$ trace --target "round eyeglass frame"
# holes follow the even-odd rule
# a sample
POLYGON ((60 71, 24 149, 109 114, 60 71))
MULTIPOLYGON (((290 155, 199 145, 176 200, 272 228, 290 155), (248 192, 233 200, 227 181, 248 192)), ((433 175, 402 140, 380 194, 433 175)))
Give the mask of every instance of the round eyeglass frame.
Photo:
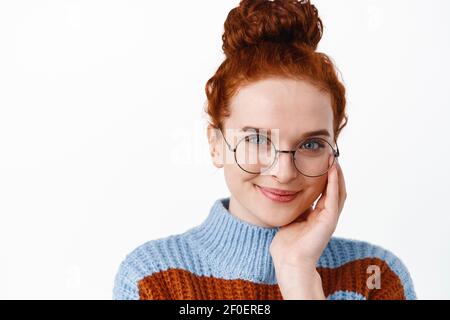
POLYGON ((327 173, 334 163, 336 158, 338 158, 340 154, 337 142, 335 140, 336 147, 336 151, 333 147, 328 141, 322 138, 318 137, 314 138, 315 137, 309 137, 304 139, 299 142, 294 150, 281 150, 277 149, 274 143, 269 137, 265 136, 265 138, 269 140, 275 150, 275 154, 273 162, 264 170, 258 173, 253 172, 246 170, 239 164, 237 160, 236 153, 237 148, 242 141, 252 135, 256 135, 258 133, 253 133, 244 137, 238 141, 235 148, 230 145, 226 139, 221 129, 219 129, 224 140, 228 147, 230 151, 234 153, 234 157, 235 161, 239 168, 248 173, 253 174, 260 174, 271 169, 278 159, 279 153, 288 153, 292 155, 291 159, 293 162, 294 166, 299 173, 307 177, 318 177, 322 176, 327 173), (298 146, 303 145, 301 144, 310 139, 319 139, 323 141, 329 145, 333 151, 333 162, 324 173, 317 175, 313 176, 305 174, 298 169, 295 163, 295 154, 298 146))

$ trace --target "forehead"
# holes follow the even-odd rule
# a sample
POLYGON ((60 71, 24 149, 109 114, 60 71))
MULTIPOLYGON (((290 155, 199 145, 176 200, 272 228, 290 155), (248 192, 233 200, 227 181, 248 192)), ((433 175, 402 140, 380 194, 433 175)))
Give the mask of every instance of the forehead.
POLYGON ((230 107, 230 114, 228 126, 235 128, 241 128, 244 126, 251 126, 259 128, 274 129, 278 129, 281 135, 294 138, 303 132, 321 129, 328 129, 332 135, 333 121, 333 114, 331 104, 331 98, 329 94, 318 89, 307 81, 282 78, 267 78, 250 84, 246 86, 241 87, 236 94, 231 100, 230 107))

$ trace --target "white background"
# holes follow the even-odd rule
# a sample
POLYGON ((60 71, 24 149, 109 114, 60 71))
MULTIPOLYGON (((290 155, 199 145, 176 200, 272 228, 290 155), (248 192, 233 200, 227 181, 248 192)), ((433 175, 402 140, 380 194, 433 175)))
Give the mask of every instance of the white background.
MULTIPOLYGON (((205 219, 214 200, 229 194, 221 171, 214 168, 209 158, 203 109, 205 101, 204 85, 223 60, 221 36, 226 15, 239 1, 38 1, 0 0, 0 298, 111 299, 113 279, 124 256, 143 242, 187 230, 205 219)), ((335 235, 369 241, 389 249, 403 260, 410 272, 420 299, 450 299, 450 171, 449 167, 450 149, 448 125, 450 114, 449 62, 450 50, 450 2, 446 0, 419 1, 361 0, 343 1, 315 0, 326 29, 318 50, 331 55, 341 72, 347 89, 349 122, 338 142, 342 156, 340 162, 346 178, 348 197, 335 235)))

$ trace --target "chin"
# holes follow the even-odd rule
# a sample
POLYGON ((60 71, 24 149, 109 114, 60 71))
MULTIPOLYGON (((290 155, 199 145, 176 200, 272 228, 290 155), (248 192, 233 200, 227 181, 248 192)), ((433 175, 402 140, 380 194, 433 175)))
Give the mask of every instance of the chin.
POLYGON ((257 216, 259 220, 269 227, 281 227, 287 225, 296 219, 297 215, 293 215, 291 218, 291 214, 281 212, 275 213, 269 209, 266 213, 267 208, 264 209, 266 210, 257 209, 255 210, 260 210, 255 212, 261 213, 257 216))

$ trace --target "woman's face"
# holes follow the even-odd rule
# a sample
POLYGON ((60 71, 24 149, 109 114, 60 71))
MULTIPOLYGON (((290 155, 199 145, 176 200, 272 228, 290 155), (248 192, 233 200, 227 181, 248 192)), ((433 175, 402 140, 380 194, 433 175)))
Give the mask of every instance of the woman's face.
MULTIPOLYGON (((277 149, 284 150, 293 150, 303 138, 318 137, 326 139, 335 149, 333 129, 333 117, 330 94, 321 91, 306 81, 283 78, 267 78, 240 88, 231 101, 229 117, 225 118, 223 134, 233 149, 239 139, 255 131, 246 132, 239 131, 245 127, 259 128, 272 131, 273 135, 268 135, 274 142, 277 149), (323 135, 310 136, 306 133, 323 129, 329 132, 329 136, 323 135)), ((265 227, 283 226, 292 222, 310 207, 326 187, 327 174, 317 177, 306 177, 298 172, 292 161, 292 155, 288 153, 279 153, 278 158, 274 165, 262 174, 253 174, 243 171, 234 161, 234 154, 228 148, 219 132, 209 127, 208 134, 213 162, 216 167, 223 168, 226 182, 231 194, 229 210, 232 214, 243 220, 253 224, 265 227), (293 191, 300 191, 292 201, 284 202, 275 201, 265 196, 257 186, 293 191)))

